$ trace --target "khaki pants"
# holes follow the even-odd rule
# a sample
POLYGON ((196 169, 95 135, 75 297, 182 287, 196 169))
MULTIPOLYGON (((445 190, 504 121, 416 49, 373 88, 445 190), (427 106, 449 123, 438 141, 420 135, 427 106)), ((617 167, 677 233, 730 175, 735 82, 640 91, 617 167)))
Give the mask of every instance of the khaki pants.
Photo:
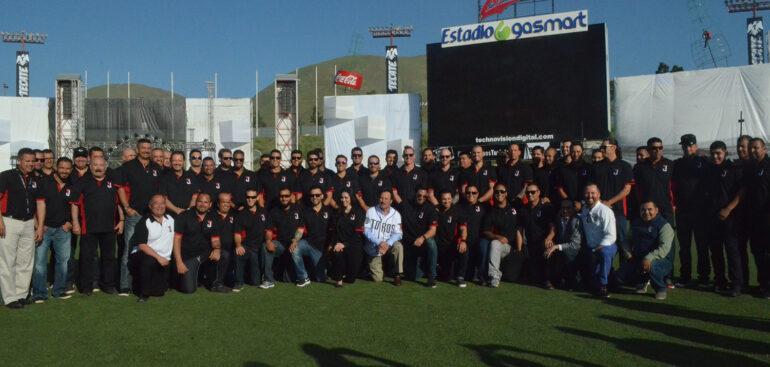
POLYGON ((22 221, 4 217, 3 219, 6 231, 5 237, 0 239, 0 294, 5 305, 18 300, 26 298, 28 294, 33 270, 35 249, 34 238, 34 220, 22 221))
POLYGON ((373 257, 369 258, 369 269, 375 282, 381 282, 383 279, 382 258, 385 256, 392 256, 393 265, 396 267, 398 276, 403 272, 403 247, 400 241, 399 242, 395 242, 388 252, 381 256, 373 257))

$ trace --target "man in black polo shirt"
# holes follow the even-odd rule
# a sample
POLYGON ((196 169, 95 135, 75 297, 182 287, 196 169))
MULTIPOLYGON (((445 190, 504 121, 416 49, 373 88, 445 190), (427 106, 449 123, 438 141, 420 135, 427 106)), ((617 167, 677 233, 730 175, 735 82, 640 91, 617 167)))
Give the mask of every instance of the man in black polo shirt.
POLYGON ((273 149, 270 154, 270 169, 261 169, 258 173, 258 177, 262 186, 264 191, 263 195, 264 205, 269 211, 279 205, 278 193, 283 189, 287 189, 291 192, 300 191, 295 189, 295 176, 289 172, 281 168, 281 155, 280 151, 273 149))
MULTIPOLYGON (((120 168, 121 178, 119 185, 118 195, 125 214, 125 238, 128 243, 133 234, 134 228, 148 207, 150 198, 153 194, 158 193, 162 167, 150 161, 152 149, 151 142, 147 139, 138 139, 137 144, 137 158, 124 163, 120 168), (126 191, 123 187, 128 187, 130 195, 126 191)), ((127 294, 131 284, 130 270, 128 266, 128 257, 130 250, 129 246, 125 246, 124 250, 120 257, 120 277, 119 288, 121 294, 127 294)))
POLYGON ((405 202, 409 202, 414 200, 417 187, 423 187, 427 188, 428 184, 427 177, 427 173, 419 167, 415 165, 415 150, 409 146, 405 146, 403 153, 404 163, 400 169, 396 179, 392 181, 396 189, 394 193, 395 202, 400 205, 405 202))
POLYGON ((541 194, 541 199, 548 199, 550 202, 551 190, 551 175, 553 171, 550 163, 547 163, 545 157, 545 149, 541 146, 535 146, 532 150, 532 163, 529 165, 532 171, 533 183, 537 184, 541 194))
POLYGON ((89 153, 87 149, 83 147, 78 147, 73 150, 73 157, 74 169, 72 174, 70 178, 71 183, 74 184, 83 176, 88 172, 88 161, 89 153))
POLYGON ((765 142, 759 138, 753 138, 750 142, 750 148, 753 165, 744 172, 744 179, 743 188, 745 201, 747 205, 747 209, 750 214, 749 221, 749 233, 751 250, 755 260, 760 293, 765 298, 770 298, 770 267, 768 263, 768 251, 770 247, 770 161, 767 157, 767 150, 765 142))
POLYGON ((195 292, 197 288, 198 273, 202 264, 210 261, 218 261, 220 256, 220 242, 216 234, 209 230, 209 239, 204 232, 203 225, 208 226, 209 222, 203 223, 211 206, 210 196, 204 192, 197 196, 195 209, 182 212, 174 221, 174 233, 173 253, 175 260, 177 273, 179 274, 179 289, 181 293, 190 294, 195 292))
POLYGON ((363 150, 359 147, 354 147, 351 151, 351 159, 352 163, 348 169, 349 172, 361 177, 367 177, 370 173, 366 166, 363 165, 363 150))
POLYGON ((601 148, 604 153, 604 159, 599 163, 594 165, 595 181, 600 191, 603 203, 612 209, 616 220, 616 243, 620 244, 624 244, 627 231, 627 219, 628 211, 627 198, 631 191, 634 180, 632 167, 626 162, 622 160, 620 148, 616 139, 612 138, 608 138, 603 141, 601 148))
POLYGON ((427 263, 425 267, 427 271, 427 281, 426 286, 432 288, 436 286, 435 282, 438 252, 435 238, 437 223, 437 209, 427 201, 427 189, 423 187, 418 187, 413 200, 402 204, 400 213, 402 218, 403 234, 402 243, 405 249, 406 273, 408 279, 415 280, 421 277, 420 259, 424 259, 427 263))
POLYGON ((455 278, 458 287, 462 288, 466 287, 465 280, 465 276, 467 269, 469 250, 466 242, 467 236, 467 224, 462 209, 453 204, 454 197, 449 190, 444 190, 439 193, 440 203, 436 218, 437 222, 436 235, 435 237, 438 255, 438 275, 441 280, 448 281, 455 278))
POLYGON ((553 235, 554 231, 555 211, 549 203, 544 203, 540 197, 541 189, 535 184, 531 184, 525 189, 525 194, 527 198, 527 204, 521 209, 521 220, 523 232, 527 239, 527 250, 529 257, 528 261, 530 265, 529 269, 531 280, 541 285, 546 289, 551 290, 555 288, 551 281, 555 280, 558 270, 557 258, 546 259, 543 255, 549 246, 546 243, 546 238, 553 235))
POLYGON ((187 170, 196 177, 200 175, 202 168, 202 161, 203 157, 201 151, 197 149, 192 149, 189 154, 190 164, 190 168, 187 170))
POLYGON ((495 205, 489 211, 484 219, 482 230, 485 237, 490 241, 489 250, 489 268, 488 273, 489 279, 489 286, 496 289, 499 285, 502 274, 500 267, 502 259, 512 253, 515 255, 521 253, 523 241, 520 227, 522 223, 520 218, 520 214, 514 207, 510 205, 507 199, 508 192, 505 185, 499 183, 494 186, 494 201, 495 205))
MULTIPOLYGON (((743 199, 732 214, 735 217, 734 226, 735 235, 738 242, 738 249, 741 261, 743 285, 744 289, 748 287, 749 275, 748 246, 749 229, 748 226, 750 214, 747 211, 747 204, 743 199)), ((749 145, 752 138, 747 135, 743 135, 738 138, 736 142, 738 157, 733 163, 737 167, 743 172, 752 165, 752 162, 749 145)))
POLYGON ((246 196, 247 208, 239 212, 236 222, 236 228, 234 236, 235 250, 235 257, 234 292, 239 292, 243 289, 245 268, 248 266, 249 270, 249 282, 253 285, 259 285, 261 282, 260 256, 262 246, 264 246, 265 234, 267 223, 267 214, 264 208, 258 206, 258 192, 254 189, 247 189, 246 196))
POLYGON ((461 189, 464 190, 467 185, 472 185, 478 187, 480 193, 479 202, 486 203, 493 197, 493 187, 498 181, 495 170, 484 163, 484 152, 481 146, 476 146, 472 147, 471 155, 472 165, 462 171, 461 184, 461 189))
POLYGON ((360 181, 362 197, 365 206, 361 208, 365 211, 369 208, 378 204, 380 195, 383 191, 392 190, 392 183, 386 176, 385 171, 380 170, 381 164, 379 157, 375 155, 368 156, 367 164, 369 173, 368 177, 361 177, 359 181, 360 181))
POLYGON ((242 150, 235 150, 233 153, 233 167, 232 171, 235 175, 233 191, 233 199, 234 209, 239 211, 245 209, 247 204, 245 196, 247 190, 254 189, 258 192, 262 191, 260 184, 255 172, 247 169, 244 166, 245 155, 242 150))
POLYGON ((583 200, 585 188, 588 183, 595 181, 593 167, 584 161, 584 152, 582 143, 575 141, 570 144, 570 164, 561 164, 557 171, 557 175, 555 181, 555 187, 560 200, 568 199, 579 203, 583 200))
POLYGON ((314 282, 325 282, 326 278, 326 267, 327 261, 325 253, 329 244, 331 237, 331 232, 334 228, 333 214, 333 210, 329 207, 323 205, 323 190, 319 187, 312 187, 309 193, 311 205, 310 207, 305 207, 301 214, 304 221, 305 227, 304 238, 300 240, 289 248, 295 267, 297 278, 297 286, 302 287, 309 285, 310 279, 305 268, 304 259, 309 257, 313 265, 314 282))
POLYGON ((482 234, 482 226, 483 220, 490 205, 478 202, 479 192, 478 188, 473 185, 467 185, 463 193, 465 197, 460 207, 466 222, 466 241, 469 251, 469 264, 465 279, 471 281, 478 278, 482 284, 486 282, 488 270, 488 253, 489 241, 482 234))
POLYGON ((165 201, 166 205, 167 213, 174 217, 184 211, 194 206, 198 194, 200 190, 197 177, 188 171, 184 171, 184 153, 180 151, 174 151, 171 156, 171 171, 164 174, 160 181, 160 192, 167 200, 165 201))
POLYGON ((398 178, 400 171, 398 167, 398 151, 390 149, 386 151, 386 164, 382 170, 386 177, 394 184, 398 178))
POLYGON ((288 169, 289 172, 294 175, 295 181, 300 176, 305 169, 302 164, 303 164, 303 155, 302 151, 298 149, 293 149, 290 155, 290 165, 288 169))
POLYGON ((6 307, 16 309, 23 308, 26 302, 33 270, 35 244, 43 238, 43 224, 45 216, 45 200, 39 195, 40 183, 33 175, 35 156, 32 150, 28 148, 22 148, 17 155, 17 167, 0 173, 0 197, 3 203, 0 221, 0 293, 6 307))
POLYGON ((676 212, 676 230, 680 248, 680 279, 677 286, 688 286, 691 282, 692 263, 691 250, 691 241, 694 235, 697 254, 698 287, 702 289, 708 289, 710 268, 708 243, 705 237, 704 196, 704 189, 703 184, 709 162, 706 158, 697 154, 698 149, 696 137, 690 133, 681 136, 680 144, 684 157, 674 160, 674 171, 671 178, 673 195, 676 212))
POLYGON ((215 174, 219 175, 223 173, 231 173, 232 165, 232 161, 233 155, 231 149, 223 148, 218 151, 219 165, 216 169, 215 174))
POLYGON ((452 154, 449 149, 444 148, 439 151, 439 166, 434 169, 429 176, 428 190, 429 200, 433 205, 439 205, 438 194, 443 191, 449 191, 453 196, 453 203, 457 202, 459 198, 460 174, 459 170, 451 167, 452 154))
POLYGON ((52 256, 55 260, 54 265, 54 280, 52 290, 52 297, 60 299, 67 299, 71 297, 65 290, 68 263, 70 254, 70 247, 72 223, 70 205, 72 188, 68 181, 73 168, 73 163, 69 158, 61 157, 56 164, 56 171, 50 176, 46 176, 42 183, 41 197, 45 198, 46 207, 45 230, 42 241, 35 250, 35 262, 32 282, 33 286, 32 300, 39 304, 48 299, 47 278, 49 250, 53 250, 52 256))
POLYGON ((504 167, 503 171, 504 177, 497 177, 501 182, 506 183, 506 187, 510 188, 511 192, 507 195, 511 203, 517 202, 523 204, 525 197, 524 193, 528 184, 533 183, 533 177, 532 168, 521 160, 521 156, 522 152, 521 147, 518 143, 512 143, 509 147, 510 160, 504 167))
POLYGON ((338 155, 335 159, 335 166, 337 170, 337 174, 331 176, 332 198, 331 207, 336 209, 341 207, 340 198, 342 192, 346 190, 352 194, 352 199, 358 202, 359 206, 363 207, 365 204, 362 198, 362 195, 359 184, 359 178, 358 174, 348 171, 347 166, 347 158, 343 155, 338 155))
POLYGON ((332 195, 333 189, 331 185, 331 181, 326 173, 320 169, 321 160, 317 151, 312 149, 307 155, 308 168, 301 173, 297 180, 297 191, 299 192, 296 199, 297 203, 307 206, 311 205, 309 194, 311 188, 316 186, 321 187, 324 194, 324 205, 330 205, 332 200, 332 195))
POLYGON ((53 151, 50 149, 44 149, 42 150, 44 162, 41 171, 42 176, 50 176, 54 174, 55 157, 53 151))
POLYGON ((212 157, 206 157, 203 161, 203 166, 201 175, 199 176, 200 192, 208 194, 212 202, 212 206, 216 206, 216 202, 220 193, 231 193, 235 181, 232 173, 228 171, 217 174, 214 161, 212 157))
POLYGON ((302 237, 304 232, 304 221, 301 215, 301 209, 297 206, 291 203, 292 194, 290 189, 286 188, 282 188, 278 193, 279 204, 268 212, 268 223, 265 236, 265 245, 262 250, 262 254, 264 262, 265 279, 259 288, 268 289, 274 287, 274 273, 273 268, 275 259, 280 259, 287 249, 296 248, 297 244, 302 237))
POLYGON ((216 206, 216 210, 208 213, 203 222, 203 229, 204 235, 208 237, 213 249, 218 247, 218 251, 219 255, 217 259, 209 258, 217 264, 210 264, 208 275, 212 274, 213 282, 209 285, 212 292, 221 293, 229 293, 231 288, 226 287, 224 283, 227 273, 230 268, 230 262, 234 248, 234 233, 236 225, 235 212, 231 210, 232 202, 232 195, 229 193, 220 193, 216 206), (213 244, 218 241, 219 247, 213 244))
POLYGON ((674 169, 673 162, 663 156, 663 145, 661 139, 653 137, 647 140, 647 150, 650 156, 647 160, 639 163, 634 168, 634 182, 639 191, 641 198, 647 198, 654 202, 660 211, 660 215, 670 223, 674 223, 672 190, 671 187, 671 180, 674 169))
POLYGON ((93 261, 97 258, 97 247, 101 257, 101 289, 107 294, 116 294, 114 276, 115 249, 116 233, 122 233, 124 229, 124 217, 123 212, 118 210, 120 220, 115 224, 116 200, 118 196, 118 186, 106 176, 106 161, 102 158, 97 158, 92 159, 90 166, 91 174, 84 177, 73 186, 71 206, 73 225, 73 233, 82 235, 80 250, 80 292, 85 297, 90 297, 93 291, 93 261), (79 212, 83 213, 82 226, 78 216, 79 212))

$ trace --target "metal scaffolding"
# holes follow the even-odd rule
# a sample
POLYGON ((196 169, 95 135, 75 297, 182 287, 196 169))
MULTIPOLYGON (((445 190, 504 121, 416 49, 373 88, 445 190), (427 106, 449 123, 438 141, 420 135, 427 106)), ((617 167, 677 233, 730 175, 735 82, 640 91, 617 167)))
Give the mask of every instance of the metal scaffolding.
POLYGON ((275 86, 275 109, 276 113, 275 128, 276 129, 275 136, 276 149, 281 152, 283 167, 289 167, 290 161, 291 151, 298 148, 298 86, 299 80, 297 74, 280 74, 276 75, 275 86))

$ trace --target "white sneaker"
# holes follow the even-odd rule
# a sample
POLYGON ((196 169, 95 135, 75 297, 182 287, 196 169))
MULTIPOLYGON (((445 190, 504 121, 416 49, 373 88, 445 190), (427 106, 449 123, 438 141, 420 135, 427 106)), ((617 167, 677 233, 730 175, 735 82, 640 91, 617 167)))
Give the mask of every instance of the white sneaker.
POLYGON ((265 281, 259 285, 259 288, 263 289, 267 289, 272 288, 275 286, 274 282, 269 281, 265 281))
POLYGON ((635 293, 640 294, 646 294, 648 289, 649 284, 650 286, 650 281, 648 281, 641 287, 636 289, 635 292, 635 293))
POLYGON ((296 284, 297 287, 304 287, 310 284, 311 283, 309 279, 310 278, 307 278, 301 281, 298 281, 296 284))

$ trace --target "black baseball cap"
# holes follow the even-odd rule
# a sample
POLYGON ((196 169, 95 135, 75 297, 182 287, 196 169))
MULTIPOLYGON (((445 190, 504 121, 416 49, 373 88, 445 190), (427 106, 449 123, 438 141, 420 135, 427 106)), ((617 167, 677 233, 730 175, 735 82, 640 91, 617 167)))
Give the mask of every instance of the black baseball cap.
POLYGON ((73 154, 73 158, 82 157, 88 157, 88 151, 86 148, 82 147, 78 147, 74 149, 73 154))
POLYGON ((679 144, 683 146, 691 146, 697 144, 697 141, 695 135, 691 134, 686 134, 681 136, 679 144))

